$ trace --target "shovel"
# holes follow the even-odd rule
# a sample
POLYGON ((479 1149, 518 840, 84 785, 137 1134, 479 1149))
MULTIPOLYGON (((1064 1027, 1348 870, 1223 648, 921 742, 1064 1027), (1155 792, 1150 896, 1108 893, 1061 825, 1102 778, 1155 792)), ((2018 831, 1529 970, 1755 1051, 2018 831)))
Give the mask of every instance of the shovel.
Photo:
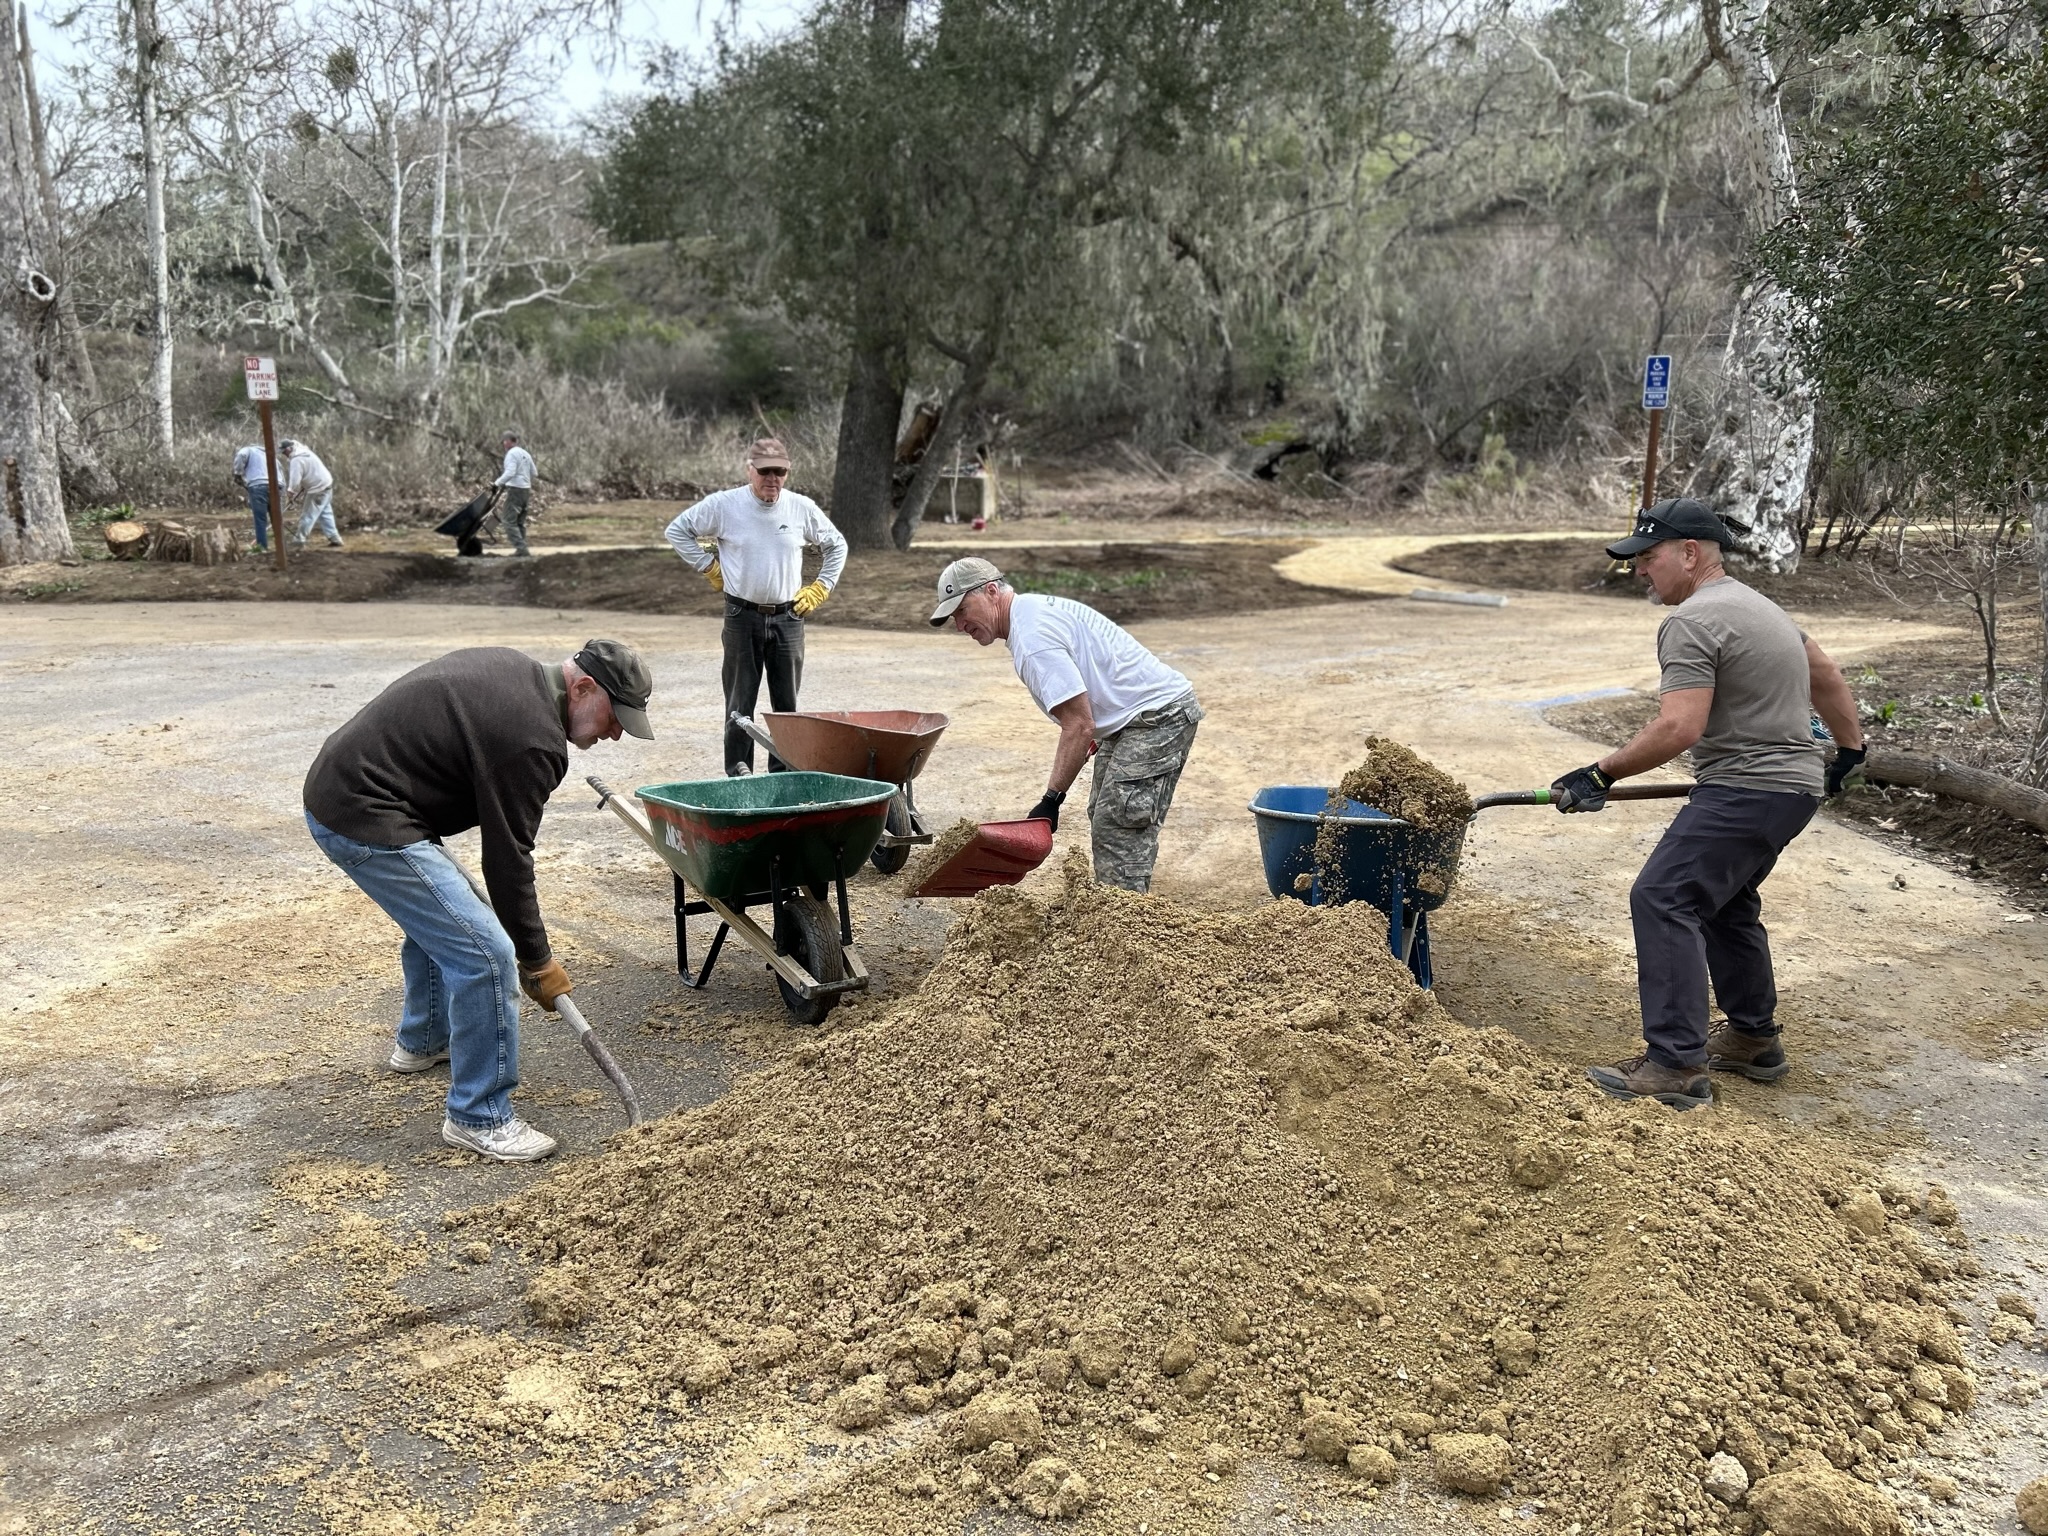
MULTIPOLYGON (((634 1086, 568 994, 557 996, 553 1011, 574 1029, 580 1042, 620 1097, 626 1109, 629 1127, 643 1124, 644 1114, 634 1086)), ((490 903, 487 891, 468 869, 451 855, 450 860, 462 874, 480 900, 488 907, 490 903)))
POLYGON ((1023 820, 982 823, 974 837, 908 893, 914 897, 968 897, 994 886, 1015 884, 1044 862, 1053 847, 1053 825, 1042 817, 1023 820))
MULTIPOLYGON (((1687 797, 1696 786, 1692 783, 1655 783, 1653 784, 1617 785, 1607 790, 1606 799, 1611 802, 1679 798, 1687 797)), ((1532 790, 1496 792, 1477 797, 1474 802, 1475 811, 1497 806, 1520 805, 1548 805, 1554 802, 1549 788, 1532 790)))

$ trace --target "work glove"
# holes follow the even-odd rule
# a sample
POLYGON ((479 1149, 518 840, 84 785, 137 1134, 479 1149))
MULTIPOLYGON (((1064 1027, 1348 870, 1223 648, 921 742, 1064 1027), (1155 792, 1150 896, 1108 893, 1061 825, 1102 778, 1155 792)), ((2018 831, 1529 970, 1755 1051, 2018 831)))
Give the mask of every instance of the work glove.
POLYGON ((1553 802, 1560 812, 1597 812, 1605 808, 1609 789, 1614 781, 1595 764, 1572 771, 1553 782, 1550 788, 1553 802))
POLYGON ((713 589, 720 592, 724 591, 722 570, 719 562, 715 557, 713 562, 702 574, 713 589))
POLYGON ((830 589, 825 586, 821 580, 815 580, 800 590, 793 601, 793 612, 798 618, 806 617, 823 604, 829 595, 830 589))
POLYGON ((1827 797, 1832 798, 1842 793, 1852 778, 1858 776, 1867 756, 1867 749, 1862 747, 1838 747, 1827 770, 1825 784, 1827 797))
POLYGON ((520 986, 525 995, 547 1011, 556 1011, 556 1002, 558 998, 573 991, 573 984, 560 961, 551 959, 538 968, 520 967, 520 986))
POLYGON ((1038 802, 1026 814, 1025 819, 1043 819, 1050 822, 1052 830, 1057 831, 1059 819, 1059 810, 1066 797, 1066 792, 1048 789, 1038 802))

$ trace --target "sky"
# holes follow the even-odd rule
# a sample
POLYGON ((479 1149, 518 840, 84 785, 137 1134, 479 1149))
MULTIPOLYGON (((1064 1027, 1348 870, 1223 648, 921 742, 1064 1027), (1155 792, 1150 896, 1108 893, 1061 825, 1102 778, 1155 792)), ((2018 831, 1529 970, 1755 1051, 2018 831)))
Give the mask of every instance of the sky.
MULTIPOLYGON (((621 0, 620 44, 611 50, 585 43, 574 46, 553 94, 553 119, 564 128, 598 109, 608 95, 637 93, 642 87, 642 66, 664 48, 697 55, 709 49, 717 26, 736 27, 742 36, 761 36, 790 28, 807 8, 797 0, 621 0)), ((33 38, 38 57, 38 79, 46 96, 61 92, 61 71, 77 52, 66 34, 53 25, 53 19, 76 7, 76 0, 32 0, 33 38)), ((318 0, 294 0, 304 5, 318 0)))

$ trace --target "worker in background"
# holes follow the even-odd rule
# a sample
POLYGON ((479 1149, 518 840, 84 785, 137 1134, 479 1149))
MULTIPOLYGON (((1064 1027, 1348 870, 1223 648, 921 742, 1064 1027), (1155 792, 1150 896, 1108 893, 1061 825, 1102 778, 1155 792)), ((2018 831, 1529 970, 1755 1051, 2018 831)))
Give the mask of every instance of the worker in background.
POLYGON ((492 483, 504 489, 504 508, 501 514, 501 521, 513 544, 516 557, 530 557, 527 532, 531 493, 536 467, 530 453, 522 446, 516 429, 507 428, 500 438, 504 459, 501 475, 492 483))
POLYGON ((233 460, 231 473, 237 488, 244 494, 252 516, 255 544, 259 551, 268 552, 270 514, 267 458, 263 444, 247 445, 237 451, 233 460))
POLYGON ((1628 1060, 1587 1070, 1594 1084, 1617 1098, 1651 1097, 1681 1110, 1712 1102, 1709 1068, 1772 1083, 1789 1071, 1775 1014, 1777 996, 1758 890, 1783 850, 1809 822, 1823 796, 1838 793, 1866 756, 1857 708, 1838 666, 1776 604, 1726 573, 1721 552, 1734 542, 1723 522, 1701 501, 1680 497, 1643 511, 1631 536, 1607 549, 1610 558, 1631 560, 1656 602, 1672 610, 1658 630, 1659 714, 1623 747, 1553 783, 1554 802, 1562 812, 1599 812, 1613 782, 1649 771, 1691 750, 1697 786, 1650 856, 1630 893, 1645 1052, 1628 1060), (1828 763, 1810 722, 1817 713, 1838 745, 1828 763), (1708 1030, 1708 983, 1728 1022, 1708 1030))
POLYGON ((993 563, 971 556, 950 563, 939 577, 932 626, 951 625, 983 646, 1005 640, 1016 672, 1041 710, 1061 728, 1046 791, 1025 817, 1047 819, 1056 831, 1064 798, 1093 751, 1095 760, 1088 807, 1094 876, 1098 882, 1146 893, 1156 864, 1160 832, 1204 714, 1187 677, 1158 660, 1124 629, 1090 607, 1065 598, 1015 592, 993 563))
POLYGON ((317 525, 330 547, 343 548, 333 513, 334 478, 319 457, 303 442, 287 438, 279 442, 279 453, 286 460, 287 472, 284 493, 287 509, 296 503, 300 508, 300 517, 292 544, 293 549, 302 548, 317 525))
POLYGON ((545 665, 513 649, 477 648, 453 652, 400 677, 326 740, 306 778, 302 797, 308 829, 318 846, 401 928, 405 1001, 388 1064, 394 1072, 415 1073, 450 1063, 442 1141, 499 1162, 533 1161, 553 1153, 555 1141, 514 1114, 510 1095, 518 1080, 518 993, 551 1011, 573 984, 551 949, 535 894, 532 850, 547 800, 567 772, 569 743, 583 749, 625 733, 652 739, 645 708, 653 685, 647 667, 631 648, 614 640, 591 640, 567 662, 545 665), (486 903, 441 846, 443 838, 478 827, 486 903))
MULTIPOLYGON (((683 511, 668 525, 665 536, 680 558, 725 596, 722 678, 725 701, 724 762, 728 777, 752 772, 754 743, 730 716, 752 717, 764 675, 775 712, 796 710, 803 670, 806 618, 824 603, 840 579, 846 561, 847 542, 813 500, 786 488, 791 458, 779 438, 755 439, 745 458, 747 484, 711 494, 683 511), (823 552, 821 570, 807 585, 801 577, 805 547, 816 546, 823 552)), ((770 756, 769 771, 781 771, 784 765, 770 756)))

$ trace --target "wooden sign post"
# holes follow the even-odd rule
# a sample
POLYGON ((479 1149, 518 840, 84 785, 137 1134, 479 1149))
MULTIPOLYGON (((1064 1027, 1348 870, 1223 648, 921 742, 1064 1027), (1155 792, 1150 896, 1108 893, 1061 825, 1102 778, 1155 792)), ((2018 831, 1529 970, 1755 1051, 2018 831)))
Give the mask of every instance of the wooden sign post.
POLYGON ((272 408, 279 395, 278 374, 274 358, 245 355, 245 381, 249 398, 257 403, 265 455, 274 564, 279 571, 287 567, 286 539, 275 447, 272 408))
POLYGON ((1668 405, 1671 370, 1670 355, 1652 355, 1646 359, 1643 393, 1643 407, 1649 414, 1649 426, 1639 510, 1646 510, 1654 504, 1662 421, 1668 405))

